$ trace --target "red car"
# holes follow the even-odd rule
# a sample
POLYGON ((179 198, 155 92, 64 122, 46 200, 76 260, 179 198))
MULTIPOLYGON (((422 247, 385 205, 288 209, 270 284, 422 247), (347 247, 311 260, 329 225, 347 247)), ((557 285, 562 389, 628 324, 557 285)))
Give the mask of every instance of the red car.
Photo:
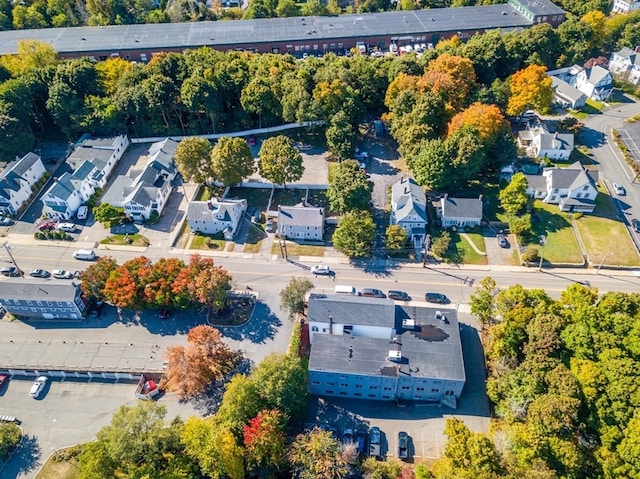
POLYGON ((254 147, 256 144, 256 137, 252 135, 248 138, 248 140, 247 142, 250 147, 254 147))
POLYGON ((39 231, 49 231, 54 229, 56 225, 56 223, 54 222, 44 222, 40 224, 37 227, 39 231))
POLYGON ((0 374, 0 388, 1 390, 4 385, 6 381, 7 382, 9 378, 9 376, 4 374, 0 374))

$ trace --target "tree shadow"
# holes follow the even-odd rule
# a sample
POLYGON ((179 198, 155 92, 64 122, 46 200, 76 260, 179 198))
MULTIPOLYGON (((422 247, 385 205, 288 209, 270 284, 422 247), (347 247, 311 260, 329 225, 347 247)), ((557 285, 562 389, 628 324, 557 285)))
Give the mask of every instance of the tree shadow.
POLYGON ((35 436, 24 435, 18 448, 14 454, 8 461, 2 471, 2 477, 17 477, 20 475, 30 475, 29 473, 35 473, 42 465, 42 451, 37 439, 35 436))
POLYGON ((603 146, 606 142, 606 137, 604 133, 600 131, 591 128, 585 125, 579 133, 580 142, 586 146, 590 148, 598 147, 603 146))
POLYGON ((248 322, 241 326, 215 326, 225 337, 239 341, 249 341, 255 344, 264 344, 269 339, 273 339, 282 323, 278 317, 273 312, 268 305, 261 301, 258 301, 248 322))
POLYGON ((377 278, 384 278, 390 276, 392 272, 397 270, 402 266, 395 260, 390 260, 385 257, 375 258, 376 259, 364 258, 350 258, 350 264, 351 266, 360 270, 364 273, 370 274, 377 278))

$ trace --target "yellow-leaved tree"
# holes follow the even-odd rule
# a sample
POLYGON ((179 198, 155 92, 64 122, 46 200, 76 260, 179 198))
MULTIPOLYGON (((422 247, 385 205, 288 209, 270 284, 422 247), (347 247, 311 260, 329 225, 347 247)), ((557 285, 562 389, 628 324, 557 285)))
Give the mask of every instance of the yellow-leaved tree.
POLYGON ((553 96, 552 83, 552 79, 546 73, 547 67, 533 64, 513 74, 509 80, 510 95, 507 108, 507 114, 514 116, 520 115, 528 109, 533 109, 544 112, 550 110, 553 96))

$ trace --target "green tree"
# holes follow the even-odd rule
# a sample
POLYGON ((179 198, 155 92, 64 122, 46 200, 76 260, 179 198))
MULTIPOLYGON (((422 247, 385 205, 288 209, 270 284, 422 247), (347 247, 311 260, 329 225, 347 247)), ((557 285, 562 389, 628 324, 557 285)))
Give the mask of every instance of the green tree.
POLYGON ((522 211, 527 204, 528 198, 526 191, 528 187, 528 182, 525 175, 519 172, 513 175, 508 185, 500 191, 499 198, 501 207, 510 218, 515 216, 522 211))
POLYGON ((353 140, 355 132, 346 113, 341 110, 331 118, 329 127, 326 132, 327 145, 332 156, 340 160, 351 158, 354 150, 353 140))
POLYGON ((33 134, 25 123, 10 115, 8 111, 10 107, 4 102, 0 102, 0 159, 9 162, 14 160, 18 157, 22 157, 25 153, 29 151, 34 144, 35 138, 33 134))
POLYGON ((299 278, 293 277, 285 288, 280 292, 281 308, 289 311, 289 318, 292 320, 296 313, 301 313, 304 311, 305 299, 306 294, 314 288, 314 284, 307 278, 299 278))
POLYGON ((431 245, 431 252, 436 256, 440 258, 444 258, 447 256, 448 252, 451 242, 451 234, 447 231, 443 231, 440 235, 433 239, 431 245))
POLYGON ((232 186, 242 182, 243 179, 251 175, 254 171, 254 159, 251 151, 247 143, 243 138, 237 137, 222 137, 217 142, 211 152, 212 174, 213 178, 220 181, 226 186, 232 186))
POLYGON ((294 441, 289 452, 289 459, 299 479, 339 479, 345 477, 350 469, 350 464, 342 450, 340 443, 332 435, 330 431, 324 431, 317 428, 309 432, 297 436, 294 441))
POLYGON ((298 150, 294 147, 290 139, 282 134, 265 140, 262 144, 259 153, 259 169, 260 175, 276 184, 283 185, 286 187, 286 183, 299 180, 303 176, 304 169, 302 157, 298 150))
POLYGON ((108 226, 109 225, 122 220, 125 216, 125 211, 123 207, 115 207, 108 203, 102 203, 93 209, 93 213, 96 221, 104 223, 108 226))
POLYGON ((203 183, 214 176, 211 155, 212 149, 210 141, 206 138, 194 137, 191 137, 182 139, 176 149, 174 157, 177 167, 185 181, 193 181, 197 183, 203 183))
POLYGON ((243 442, 245 446, 248 468, 255 473, 264 474, 277 471, 284 465, 286 456, 286 435, 285 431, 286 421, 281 412, 277 410, 267 410, 260 411, 256 417, 250 420, 243 430, 243 442))
POLYGON ((278 4, 276 9, 276 13, 278 17, 294 17, 299 15, 300 13, 296 4, 294 0, 278 0, 278 4))
POLYGON ((329 186, 327 192, 327 196, 330 208, 333 212, 343 213, 355 210, 366 210, 369 206, 373 184, 367 177, 365 172, 361 169, 357 161, 353 160, 345 160, 336 166, 332 171, 329 178, 329 186))
POLYGON ((261 409, 262 405, 259 392, 256 383, 248 376, 239 374, 234 376, 226 386, 220 407, 216 415, 220 422, 226 425, 236 436, 240 437, 244 426, 250 419, 256 416, 261 409))
POLYGON ((396 254, 404 250, 407 242, 408 236, 406 229, 399 225, 394 224, 387 227, 385 232, 386 238, 385 244, 388 252, 390 255, 396 254))
POLYGON ((485 277, 480 281, 479 285, 475 288, 475 292, 470 297, 470 305, 471 313, 478 318, 483 328, 492 321, 495 316, 494 309, 494 303, 495 297, 499 291, 496 283, 494 279, 490 277, 485 277))
POLYGON ((7 460, 10 452, 17 447, 20 442, 22 435, 19 427, 12 423, 0 423, 0 457, 3 461, 7 460))
POLYGON ((340 252, 350 257, 365 257, 370 256, 372 249, 375 236, 375 224, 370 213, 365 211, 359 211, 355 212, 348 212, 343 215, 333 236, 334 247, 340 252))
POLYGON ((530 234, 532 226, 531 219, 531 215, 528 213, 518 217, 514 217, 509 221, 510 232, 521 238, 525 237, 526 235, 530 234))
POLYGON ((299 420, 306 411, 308 404, 307 376, 306 370, 302 365, 301 360, 298 356, 276 353, 271 353, 262 361, 251 375, 251 379, 260 397, 260 403, 263 409, 277 409, 291 421, 299 420))
POLYGON ((408 165, 412 172, 417 183, 427 187, 432 190, 442 190, 448 188, 454 180, 451 166, 453 162, 443 140, 439 139, 435 139, 421 142, 415 155, 410 156, 407 160, 408 165))

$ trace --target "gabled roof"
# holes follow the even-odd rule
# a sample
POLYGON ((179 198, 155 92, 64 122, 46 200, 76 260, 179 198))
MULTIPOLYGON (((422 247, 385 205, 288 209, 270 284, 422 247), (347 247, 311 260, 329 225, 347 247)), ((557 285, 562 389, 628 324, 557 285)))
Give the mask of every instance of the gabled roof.
POLYGON ((59 199, 65 201, 74 194, 75 188, 72 182, 73 179, 71 174, 66 171, 63 175, 58 178, 58 180, 53 183, 44 194, 43 197, 47 196, 51 196, 59 199))
POLYGON ((586 96, 585 94, 570 84, 563 80, 557 77, 552 76, 552 87, 555 92, 555 94, 568 101, 575 102, 582 98, 580 97, 586 96))
POLYGON ((33 166, 33 164, 40 160, 40 156, 29 151, 24 157, 13 162, 6 166, 4 170, 0 174, 0 190, 11 190, 16 191, 21 188, 21 181, 22 177, 27 170, 33 166))
POLYGON ((532 175, 526 174, 524 175, 527 180, 529 187, 536 191, 547 191, 547 186, 546 177, 539 175, 532 175))
POLYGON ((396 222, 400 222, 404 219, 411 215, 417 215, 425 222, 427 222, 426 207, 426 196, 423 189, 413 179, 407 178, 403 178, 392 185, 392 196, 391 200, 394 207, 394 211, 396 222))
POLYGON ((483 210, 482 200, 478 198, 457 198, 446 196, 441 199, 442 217, 445 218, 482 218, 483 210))
POLYGON ((638 64, 639 61, 640 63, 640 55, 639 55, 633 50, 627 47, 623 47, 622 49, 617 52, 614 52, 614 56, 615 55, 621 58, 629 58, 632 64, 634 63, 638 64))
POLYGON ((304 206, 301 204, 294 206, 278 206, 278 227, 280 228, 284 226, 298 226, 321 227, 323 226, 324 218, 324 212, 322 208, 309 205, 304 206))
POLYGON ((81 144, 86 147, 100 149, 108 149, 115 150, 120 139, 120 136, 115 136, 111 137, 90 137, 81 139, 81 144))
POLYGON ((540 148, 544 150, 563 150, 572 151, 574 147, 574 134, 545 133, 540 135, 540 148))
POLYGON ((607 76, 611 77, 610 72, 606 69, 598 65, 584 70, 587 80, 591 83, 595 85, 603 79, 607 77, 607 76))
POLYGON ((387 327, 391 329, 395 327, 395 305, 392 300, 375 298, 335 295, 315 295, 309 299, 307 321, 312 322, 328 323, 332 321, 337 324, 356 325, 367 325, 381 327, 387 327))
POLYGON ((577 161, 566 168, 551 168, 545 169, 546 176, 548 175, 550 179, 550 188, 567 189, 574 189, 579 187, 588 183, 593 184, 593 178, 585 172, 580 162, 577 161))
POLYGON ((187 219, 192 220, 219 222, 230 222, 233 216, 238 216, 238 214, 244 207, 244 200, 214 201, 194 201, 189 203, 187 207, 187 219))

